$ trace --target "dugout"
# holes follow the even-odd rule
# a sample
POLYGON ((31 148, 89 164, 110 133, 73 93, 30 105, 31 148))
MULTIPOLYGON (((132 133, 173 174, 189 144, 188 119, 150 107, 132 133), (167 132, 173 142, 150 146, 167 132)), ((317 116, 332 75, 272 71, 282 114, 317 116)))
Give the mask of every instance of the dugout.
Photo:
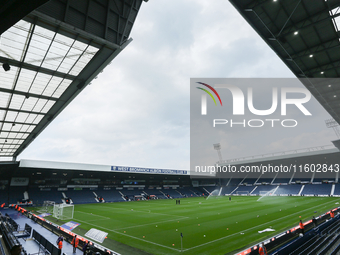
MULTIPOLYGON (((64 237, 64 241, 71 243, 72 240, 75 234, 67 229, 63 228, 58 225, 43 218, 25 209, 18 206, 12 206, 16 210, 32 220, 50 231, 58 236, 62 235, 64 237)), ((79 248, 81 248, 85 245, 86 241, 88 242, 89 246, 90 249, 93 254, 96 253, 105 254, 113 254, 113 255, 117 254, 117 253, 91 241, 84 238, 79 235, 77 235, 77 236, 79 240, 79 248)))

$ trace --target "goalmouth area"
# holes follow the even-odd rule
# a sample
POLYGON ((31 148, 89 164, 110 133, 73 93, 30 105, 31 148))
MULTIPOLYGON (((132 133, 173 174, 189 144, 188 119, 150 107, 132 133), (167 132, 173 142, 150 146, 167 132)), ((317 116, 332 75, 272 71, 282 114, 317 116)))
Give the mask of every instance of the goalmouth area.
MULTIPOLYGON (((259 202, 257 196, 233 196, 231 200, 227 197, 205 199, 201 197, 181 199, 181 205, 176 205, 175 200, 137 201, 126 203, 83 204, 74 206, 74 213, 72 221, 82 224, 73 230, 76 234, 82 235, 90 229, 95 228, 108 233, 108 237, 101 245, 125 255, 124 247, 118 244, 122 243, 153 254, 233 254, 282 232, 297 226, 300 219, 304 222, 309 220, 330 210, 338 207, 339 198, 329 197, 264 197, 259 202), (276 231, 259 232, 267 229, 272 229, 276 231)), ((47 220, 56 221, 50 215, 47 220)))

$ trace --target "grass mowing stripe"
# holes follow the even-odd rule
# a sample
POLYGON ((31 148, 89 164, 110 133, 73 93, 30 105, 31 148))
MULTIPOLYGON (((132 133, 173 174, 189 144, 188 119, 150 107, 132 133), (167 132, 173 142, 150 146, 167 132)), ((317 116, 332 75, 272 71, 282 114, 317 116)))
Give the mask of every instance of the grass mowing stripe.
POLYGON ((88 213, 80 211, 76 211, 76 213, 82 213, 87 214, 93 216, 100 217, 105 219, 109 219, 111 218, 107 217, 95 214, 91 213, 88 213))
MULTIPOLYGON (((186 251, 201 247, 230 237, 234 236, 243 232, 246 232, 259 227, 287 218, 292 216, 295 215, 301 214, 301 212, 307 211, 313 208, 328 204, 333 203, 333 201, 330 201, 323 203, 313 207, 307 208, 303 210, 293 213, 265 223, 243 230, 240 231, 230 235, 222 237, 206 243, 192 247, 182 250, 186 251)), ((170 249, 179 251, 180 250, 170 247, 160 244, 143 239, 136 237, 123 233, 118 232, 117 230, 131 228, 136 227, 138 226, 127 227, 114 230, 113 229, 109 229, 100 226, 99 228, 102 228, 116 233, 119 234, 133 238, 146 242, 154 244, 159 246, 168 248, 170 249)), ((148 224, 144 224, 147 225, 151 225, 158 224, 160 223, 152 223, 148 224)), ((98 226, 93 224, 92 224, 88 223, 89 225, 98 226)), ((304 204, 312 203, 309 201, 304 204)), ((174 221, 175 220, 170 220, 170 221, 174 221)), ((168 221, 164 221, 164 222, 168 222, 168 221)))
POLYGON ((163 245, 156 243, 143 239, 126 234, 125 233, 121 233, 117 231, 105 228, 106 227, 100 227, 102 226, 98 227, 97 225, 93 224, 77 219, 76 220, 87 224, 90 225, 103 229, 107 230, 108 231, 114 232, 121 235, 127 236, 131 238, 132 238, 149 243, 165 248, 177 251, 179 251, 179 250, 174 248, 163 245))
POLYGON ((134 212, 138 212, 147 213, 161 215, 168 216, 177 217, 186 218, 190 218, 186 216, 174 215, 159 213, 150 212, 152 211, 150 209, 149 212, 142 211, 136 210, 135 209, 131 210, 123 208, 113 208, 109 207, 101 206, 101 208, 107 208, 111 210, 114 209, 119 209, 128 211, 133 213, 134 212))
MULTIPOLYGON (((299 214, 304 211, 310 210, 312 208, 319 207, 320 205, 312 207, 301 211, 287 215, 283 217, 258 225, 248 229, 244 230, 238 232, 221 238, 205 243, 197 246, 185 249, 184 251, 186 251, 203 246, 214 242, 219 241, 224 239, 241 233, 246 232, 253 229, 261 226, 264 225, 278 221, 296 214, 299 214)), ((322 205, 328 204, 329 203, 333 203, 333 201, 331 201, 321 204, 322 205)))
POLYGON ((159 224, 168 222, 181 220, 183 219, 175 219, 171 220, 163 221, 151 223, 141 225, 137 225, 128 227, 118 228, 120 229, 115 229, 115 231, 125 229, 127 229, 139 227, 150 225, 159 224))
MULTIPOLYGON (((234 197, 231 202, 226 198, 204 200, 203 198, 190 198, 181 200, 181 205, 175 205, 175 200, 153 201, 140 201, 136 202, 76 205, 75 210, 75 215, 82 222, 84 231, 95 227, 104 231, 108 230, 110 234, 107 239, 102 245, 114 250, 116 246, 115 242, 129 245, 153 254, 164 255, 170 255, 180 253, 180 233, 183 232, 183 254, 190 255, 223 254, 234 251, 244 249, 272 236, 279 234, 285 230, 297 225, 299 214, 304 222, 314 215, 319 215, 333 208, 339 199, 334 198, 308 197, 266 197, 260 201, 256 201, 257 197, 234 197), (256 232, 270 226, 277 231, 260 233, 256 232), (101 215, 102 219, 94 216, 82 212, 95 212, 97 216, 101 215), (102 220, 106 215, 108 220, 102 220), (76 214, 79 209, 80 214, 76 214)), ((120 250, 116 250, 122 254, 133 254, 130 252, 125 253, 120 250)))

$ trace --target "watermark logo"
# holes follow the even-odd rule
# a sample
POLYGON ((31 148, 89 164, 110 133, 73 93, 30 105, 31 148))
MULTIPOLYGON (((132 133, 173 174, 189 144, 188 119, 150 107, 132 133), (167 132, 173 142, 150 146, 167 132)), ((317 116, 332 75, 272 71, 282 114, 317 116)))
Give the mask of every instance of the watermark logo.
MULTIPOLYGON (((206 94, 202 94, 201 101, 201 113, 202 115, 206 115, 207 113, 207 98, 206 94)), ((197 82, 197 83, 205 86, 211 90, 217 97, 218 98, 221 105, 222 107, 222 102, 220 97, 216 90, 211 86, 205 83, 199 82, 197 82)), ((216 101, 213 95, 206 89, 199 87, 196 88, 205 91, 213 100, 215 104, 216 105, 217 105, 216 101)))
MULTIPOLYGON (((223 106, 220 94, 222 95, 226 92, 232 96, 232 111, 234 116, 245 115, 245 107, 247 106, 250 113, 257 116, 268 116, 274 114, 279 107, 281 116, 287 115, 287 105, 293 105, 306 116, 311 116, 312 114, 307 109, 304 104, 310 101, 311 97, 310 91, 305 88, 281 87, 280 90, 276 87, 271 88, 271 104, 270 108, 264 109, 256 109, 254 106, 254 101, 253 88, 248 86, 246 96, 241 89, 235 85, 225 84, 217 84, 213 87, 205 83, 196 82, 210 89, 217 97, 220 102, 221 106, 223 106), (290 98, 291 93, 292 94, 298 95, 299 98, 290 98), (219 94, 216 90, 217 90, 221 93, 219 94)), ((237 124, 241 124, 245 127, 247 122, 249 127, 262 127, 266 121, 270 122, 273 128, 275 123, 273 122, 280 121, 283 127, 294 127, 297 125, 297 121, 292 119, 282 121, 278 119, 267 119, 263 120, 259 119, 250 119, 252 120, 234 123, 237 124), (288 122, 295 123, 292 125, 284 125, 288 122)), ((211 96, 216 106, 217 103, 213 94, 205 88, 197 87, 197 88, 205 92, 201 97, 201 115, 207 115, 207 94, 211 96)), ((218 119, 214 119, 213 126, 220 125, 224 125, 228 123, 233 123, 233 119, 229 121, 225 119, 220 118, 218 119)), ((261 100, 269 100, 269 98, 261 98, 261 100)))

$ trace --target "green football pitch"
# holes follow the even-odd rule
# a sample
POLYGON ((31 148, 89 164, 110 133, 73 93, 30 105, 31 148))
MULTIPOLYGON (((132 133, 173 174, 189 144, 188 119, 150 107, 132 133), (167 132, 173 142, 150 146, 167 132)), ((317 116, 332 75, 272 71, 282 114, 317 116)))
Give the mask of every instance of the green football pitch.
POLYGON ((102 245, 122 254, 138 254, 138 249, 153 254, 221 254, 234 253, 248 247, 285 230, 297 225, 300 219, 306 221, 329 210, 338 206, 339 198, 323 197, 264 197, 258 202, 259 197, 243 196, 238 196, 229 201, 229 197, 212 197, 205 199, 201 197, 181 199, 181 205, 176 205, 175 200, 162 200, 93 204, 75 205, 73 221, 82 224, 73 231, 82 235, 91 228, 94 228, 109 233, 102 245), (275 229, 275 232, 258 232, 268 228, 275 229), (127 248, 131 246, 136 248, 133 253, 127 248))

